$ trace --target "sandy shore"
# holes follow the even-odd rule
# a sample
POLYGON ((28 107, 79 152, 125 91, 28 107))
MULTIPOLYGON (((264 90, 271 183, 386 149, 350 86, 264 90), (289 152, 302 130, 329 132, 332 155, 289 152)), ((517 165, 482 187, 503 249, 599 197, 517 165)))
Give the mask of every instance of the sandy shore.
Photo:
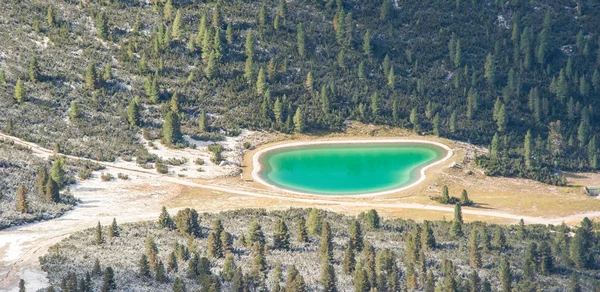
POLYGON ((408 185, 384 191, 349 195, 337 195, 334 197, 371 197, 396 193, 408 189, 421 183, 426 179, 426 170, 432 167, 445 162, 453 155, 453 150, 446 145, 438 142, 425 140, 407 139, 390 139, 368 140, 350 140, 320 141, 306 141, 275 145, 260 150, 253 155, 252 160, 252 170, 251 174, 253 179, 257 182, 276 190, 299 195, 319 197, 332 197, 332 195, 327 195, 303 192, 286 189, 275 185, 268 182, 261 177, 260 172, 262 169, 260 158, 265 154, 271 151, 279 149, 315 145, 355 144, 427 144, 434 145, 443 149, 447 153, 444 157, 420 168, 418 180, 408 185))

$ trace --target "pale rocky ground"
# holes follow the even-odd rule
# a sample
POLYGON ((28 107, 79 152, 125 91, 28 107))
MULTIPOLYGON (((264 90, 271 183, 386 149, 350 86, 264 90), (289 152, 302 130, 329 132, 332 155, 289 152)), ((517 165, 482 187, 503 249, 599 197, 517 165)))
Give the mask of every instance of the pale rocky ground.
MULTIPOLYGON (((181 177, 177 174, 195 171, 190 165, 170 168, 170 174, 160 175, 154 169, 146 170, 130 162, 100 163, 106 167, 102 172, 109 172, 116 177, 118 173, 127 174, 128 180, 117 179, 107 182, 100 181, 100 172, 96 172, 91 179, 80 181, 70 187, 73 195, 81 200, 80 204, 60 218, 15 227, 0 231, 0 291, 17 291, 16 286, 20 277, 26 280, 28 292, 47 286, 47 280, 37 258, 45 253, 49 247, 75 232, 95 226, 99 220, 101 224, 109 224, 115 217, 119 223, 153 220, 159 215, 162 206, 166 205, 172 214, 182 207, 194 207, 200 212, 214 212, 251 207, 259 207, 269 209, 280 209, 292 207, 316 207, 332 211, 353 214, 372 208, 378 209, 383 216, 413 218, 417 220, 451 218, 454 207, 440 205, 431 201, 425 196, 415 196, 413 192, 435 191, 441 182, 458 183, 462 185, 485 184, 490 186, 517 187, 526 192, 545 185, 527 180, 499 178, 488 178, 481 175, 466 176, 463 169, 449 169, 450 165, 467 161, 468 153, 474 148, 468 145, 456 144, 450 146, 456 149, 457 156, 430 170, 427 179, 413 190, 393 195, 369 198, 336 198, 290 195, 247 181, 248 165, 244 163, 253 151, 244 156, 243 142, 248 141, 254 146, 271 141, 286 140, 291 138, 279 135, 244 131, 240 136, 223 140, 225 159, 243 166, 216 166, 209 161, 210 154, 206 148, 208 144, 198 143, 197 149, 173 150, 167 149, 155 142, 156 148, 148 150, 164 158, 188 158, 188 163, 193 164, 194 157, 201 157, 206 160, 205 171, 194 179, 192 175, 181 177), (244 169, 242 179, 237 176, 222 179, 223 176, 241 173, 244 169)), ((462 210, 467 221, 481 220, 503 223, 514 223, 522 218, 529 224, 559 224, 564 221, 574 223, 585 217, 600 217, 600 212, 588 209, 584 212, 575 210, 560 216, 530 214, 499 208, 466 208, 462 210)), ((36 155, 46 158, 54 153, 50 151, 0 133, 3 137, 31 147, 36 155)), ((321 139, 342 139, 350 136, 342 134, 321 139)), ((550 192, 560 192, 562 188, 546 187, 550 192)), ((585 174, 590 180, 596 178, 597 174, 585 174)))

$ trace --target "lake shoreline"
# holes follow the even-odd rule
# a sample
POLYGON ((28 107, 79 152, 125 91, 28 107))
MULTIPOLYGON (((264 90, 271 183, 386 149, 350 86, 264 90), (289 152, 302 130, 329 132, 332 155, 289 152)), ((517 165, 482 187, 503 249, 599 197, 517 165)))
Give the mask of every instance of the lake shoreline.
POLYGON ((357 140, 348 139, 344 140, 324 141, 312 141, 294 142, 275 145, 262 149, 252 155, 252 168, 251 175, 253 180, 270 188, 290 194, 318 197, 353 197, 357 198, 364 197, 371 197, 396 193, 407 189, 417 185, 425 180, 426 176, 425 171, 431 167, 438 165, 448 160, 453 154, 453 150, 443 143, 432 141, 416 139, 387 139, 357 140), (265 180, 260 174, 263 168, 261 162, 262 156, 272 151, 286 148, 290 148, 306 146, 323 145, 339 145, 343 144, 427 144, 436 146, 442 149, 446 155, 439 159, 418 169, 419 176, 417 180, 407 185, 383 191, 371 192, 358 194, 338 195, 312 193, 303 191, 299 191, 283 188, 265 180))

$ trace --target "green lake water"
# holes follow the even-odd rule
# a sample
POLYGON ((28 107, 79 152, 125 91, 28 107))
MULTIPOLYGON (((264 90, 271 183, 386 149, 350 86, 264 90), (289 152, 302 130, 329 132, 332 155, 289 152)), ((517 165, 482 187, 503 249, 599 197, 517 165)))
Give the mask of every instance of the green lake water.
POLYGON ((339 144, 311 145, 276 149, 265 153, 260 157, 261 169, 260 176, 269 183, 285 189, 302 192, 326 195, 347 195, 379 192, 398 188, 412 183, 419 178, 421 168, 442 158, 447 154, 441 147, 429 144, 387 143, 375 143, 371 144, 339 144))

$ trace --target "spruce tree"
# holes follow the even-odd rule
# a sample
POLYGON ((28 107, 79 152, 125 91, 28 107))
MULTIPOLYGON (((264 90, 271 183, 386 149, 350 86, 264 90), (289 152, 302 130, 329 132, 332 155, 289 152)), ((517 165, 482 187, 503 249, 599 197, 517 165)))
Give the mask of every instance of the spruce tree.
POLYGON ((360 224, 357 220, 353 220, 350 225, 350 247, 358 252, 362 251, 364 246, 363 237, 360 224))
POLYGON ((230 281, 234 278, 235 274, 237 268, 234 260, 234 256, 232 254, 228 254, 226 257, 223 265, 222 276, 225 281, 230 281))
POLYGON ((419 115, 416 108, 414 108, 411 110, 410 117, 410 121, 413 126, 414 133, 415 131, 417 134, 420 130, 420 122, 419 115))
POLYGON ((479 245, 478 241, 477 234, 476 232, 471 232, 469 238, 469 263, 472 269, 478 269, 482 267, 482 262, 479 245))
POLYGON ((102 228, 102 227, 99 220, 95 230, 95 243, 98 245, 102 244, 104 241, 103 233, 102 228))
POLYGON ((312 92, 314 87, 314 83, 312 75, 312 72, 309 71, 307 74, 306 81, 305 79, 305 84, 304 84, 307 91, 312 92))
POLYGON ((112 68, 110 64, 111 63, 106 63, 104 70, 103 76, 103 80, 106 81, 111 80, 112 78, 112 68))
POLYGON ((101 12, 96 15, 95 19, 95 23, 96 33, 98 37, 104 40, 108 39, 108 30, 106 17, 104 13, 105 12, 101 12))
POLYGON ((448 204, 450 200, 448 186, 446 185, 444 185, 442 189, 441 203, 444 204, 448 204))
POLYGON ((486 58, 486 59, 484 67, 484 72, 485 70, 484 76, 490 85, 492 85, 495 83, 496 73, 496 68, 495 61, 493 56, 490 52, 486 58))
POLYGON ((493 236, 492 243, 495 248, 501 251, 502 251, 505 249, 506 245, 506 237, 505 237, 503 229, 500 227, 499 226, 496 230, 496 231, 493 236))
POLYGON ((297 133, 303 133, 305 129, 304 115, 300 107, 298 107, 295 114, 293 119, 294 123, 294 128, 297 133))
POLYGON ((229 23, 226 28, 226 32, 225 33, 228 46, 229 44, 230 46, 233 42, 234 38, 233 28, 231 24, 232 23, 229 23))
POLYGON ((363 52, 367 57, 371 57, 372 54, 371 43, 370 31, 368 30, 367 30, 364 35, 363 42, 362 46, 363 52))
POLYGON ((50 177, 47 181, 45 188, 45 198, 46 202, 50 203, 51 202, 57 203, 60 199, 59 190, 58 184, 51 178, 50 177))
POLYGON ((90 62, 87 67, 85 75, 85 84, 87 88, 91 90, 96 89, 98 84, 97 79, 97 75, 96 71, 95 64, 94 62, 90 62))
POLYGON ((107 267, 104 272, 103 279, 102 290, 103 292, 116 290, 117 286, 114 277, 114 271, 112 267, 107 267))
POLYGON ((289 234, 287 226, 283 220, 279 219, 275 222, 275 224, 273 236, 273 245, 275 249, 289 249, 289 234))
POLYGON ((265 74, 264 69, 262 66, 259 71, 256 83, 256 91, 258 95, 263 95, 264 91, 265 93, 266 85, 266 78, 265 74))
POLYGON ((308 229, 308 233, 311 235, 316 235, 321 233, 322 223, 322 219, 321 214, 319 210, 315 208, 312 208, 309 213, 308 216, 308 224, 307 222, 308 229))
POLYGON ((499 277, 501 284, 500 291, 503 292, 511 292, 512 290, 512 279, 510 267, 510 264, 508 260, 507 256, 503 256, 500 263, 499 270, 499 277))
POLYGON ((232 281, 232 290, 235 292, 246 292, 247 290, 245 281, 243 273, 241 267, 237 267, 235 274, 232 281))
POLYGON ((300 22, 297 26, 297 47, 298 53, 303 59, 306 55, 305 34, 304 32, 303 25, 302 22, 301 24, 300 22))
POLYGON ((95 275, 101 275, 102 273, 102 269, 100 263, 101 262, 97 259, 95 259, 94 265, 92 269, 92 274, 95 275))
POLYGON ((182 138, 180 127, 179 117, 175 112, 169 111, 166 116, 162 126, 163 142, 167 145, 173 145, 180 141, 182 138))
POLYGON ((117 237, 119 237, 120 234, 118 225, 116 219, 117 218, 113 218, 113 222, 112 223, 109 227, 109 231, 108 234, 110 238, 117 237))
POLYGON ((172 31, 171 36, 176 40, 180 38, 182 34, 182 18, 181 13, 178 9, 174 20, 172 26, 172 31))
POLYGON ((303 243, 308 242, 308 235, 306 225, 306 220, 303 218, 305 217, 300 217, 297 222, 297 240, 298 242, 303 243))
POLYGON ((127 117, 128 121, 131 126, 135 126, 140 124, 140 118, 139 107, 138 103, 134 100, 132 100, 129 104, 127 110, 127 117))
POLYGON ((249 246, 253 246, 255 242, 258 242, 263 245, 265 244, 265 240, 261 225, 256 221, 253 221, 250 225, 248 232, 248 235, 246 239, 246 244, 249 246))
POLYGON ((460 204, 463 206, 467 206, 472 204, 473 202, 469 199, 467 191, 463 189, 462 194, 461 192, 460 204))
POLYGON ((319 251, 321 262, 326 262, 324 261, 331 262, 333 259, 333 248, 331 228, 327 221, 323 221, 321 231, 321 235, 319 243, 319 251))
POLYGON ((156 271, 157 266, 158 262, 158 248, 152 237, 149 235, 147 235, 145 241, 145 253, 148 257, 149 265, 152 270, 156 271))
POLYGON ((353 273, 354 272, 355 264, 356 266, 355 254, 350 244, 349 244, 345 251, 343 260, 342 265, 342 269, 344 273, 349 275, 353 273))
POLYGON ((329 261, 322 261, 321 264, 321 268, 320 283, 323 287, 323 291, 328 292, 337 292, 336 281, 335 271, 333 267, 329 261))
POLYGON ((170 103, 170 108, 172 112, 179 114, 181 111, 180 103, 178 93, 176 90, 172 95, 170 103))
POLYGON ((452 225, 451 232, 453 236, 459 237, 463 235, 462 224, 463 226, 462 212, 461 207, 459 203, 458 202, 455 206, 454 215, 454 219, 452 225))
POLYGON ((187 291, 184 283, 181 279, 182 278, 177 277, 174 281, 173 283, 172 290, 174 292, 185 292, 187 291))
POLYGON ((159 261, 159 262, 156 269, 156 273, 155 277, 157 282, 161 283, 165 283, 168 281, 165 268, 163 261, 159 261))
POLYGON ((142 254, 142 255, 139 262, 139 272, 140 276, 144 278, 148 278, 152 275, 150 275, 150 270, 147 256, 144 254, 142 254))
POLYGON ((46 185, 49 178, 48 179, 48 174, 46 169, 44 166, 40 166, 37 176, 37 188, 39 197, 45 199, 45 195, 46 185))
POLYGON ((174 224, 172 219, 165 206, 163 206, 158 220, 158 224, 160 228, 163 228, 174 229, 174 224))
POLYGON ((25 100, 24 96, 24 92, 25 90, 24 85, 20 78, 19 78, 16 83, 15 88, 14 96, 16 100, 19 104, 23 104, 23 103, 25 100))
POLYGON ((38 62, 36 57, 35 56, 30 60, 29 67, 29 78, 30 82, 34 83, 39 81, 40 79, 40 71, 38 62))
POLYGON ((27 213, 30 211, 29 208, 29 203, 25 193, 25 189, 24 189, 23 185, 20 185, 17 190, 16 199, 17 202, 16 205, 17 212, 22 213, 27 213))
POLYGON ((433 233, 433 230, 429 221, 425 220, 423 224, 425 225, 421 234, 422 238, 421 239, 421 246, 422 248, 427 250, 431 250, 435 249, 436 245, 436 241, 435 237, 433 233))

